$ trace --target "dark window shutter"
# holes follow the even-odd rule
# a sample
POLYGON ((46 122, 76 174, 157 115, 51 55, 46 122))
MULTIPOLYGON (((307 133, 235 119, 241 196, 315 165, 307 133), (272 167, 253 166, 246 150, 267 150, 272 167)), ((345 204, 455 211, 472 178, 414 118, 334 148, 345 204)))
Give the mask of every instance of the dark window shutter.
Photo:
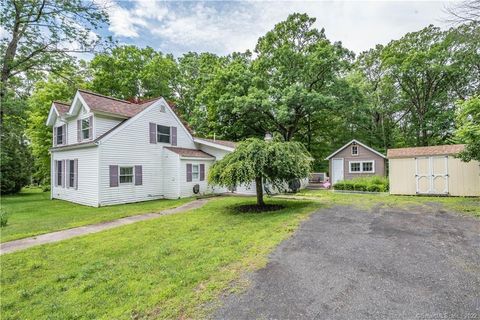
POLYGON ((65 168, 66 175, 65 182, 66 180, 65 187, 68 188, 70 187, 70 160, 69 159, 65 160, 66 162, 66 170, 65 168))
POLYGON ((58 185, 58 161, 56 160, 54 160, 54 186, 57 187, 58 185))
POLYGON ((64 160, 62 160, 62 187, 65 188, 66 186, 66 161, 64 160))
POLYGON ((157 127, 155 123, 149 123, 149 139, 151 144, 153 144, 157 143, 157 127))
POLYGON ((173 146, 177 146, 177 127, 171 127, 171 143, 173 146))
POLYGON ((93 137, 93 116, 90 116, 89 119, 89 139, 92 139, 93 137))
POLYGON ((56 146, 57 146, 57 131, 56 127, 53 127, 53 145, 56 146))
POLYGON ((143 181, 142 172, 142 166, 135 166, 135 185, 142 185, 143 181))
POLYGON ((81 119, 77 120, 77 142, 81 142, 82 138, 81 132, 82 134, 81 127, 81 120, 79 120, 81 119))
POLYGON ((64 124, 63 127, 63 137, 62 144, 65 145, 67 144, 67 124, 64 124))
POLYGON ((192 180, 192 164, 186 164, 186 178, 187 182, 191 182, 192 180))
POLYGON ((118 170, 118 166, 116 165, 110 165, 109 167, 110 183, 110 187, 118 187, 119 181, 118 170))
POLYGON ((78 188, 78 159, 74 159, 74 186, 77 191, 78 188))
POLYGON ((200 164, 200 181, 204 181, 205 179, 205 164, 200 164))

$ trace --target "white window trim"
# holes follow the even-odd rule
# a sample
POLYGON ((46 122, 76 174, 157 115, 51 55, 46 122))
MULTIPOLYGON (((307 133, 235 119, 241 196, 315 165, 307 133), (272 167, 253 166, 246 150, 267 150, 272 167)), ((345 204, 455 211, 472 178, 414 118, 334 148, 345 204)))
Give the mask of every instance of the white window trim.
POLYGON ((200 181, 200 164, 192 164, 192 182, 196 182, 200 181), (197 178, 194 178, 194 167, 197 167, 197 178))
MULTIPOLYGON (((172 137, 171 128, 172 127, 160 124, 156 124, 156 137, 157 143, 160 143, 167 144, 171 145, 172 141, 172 137), (169 138, 169 142, 163 142, 159 141, 158 136, 159 134, 158 127, 161 126, 169 128, 169 135, 168 133, 169 138)), ((166 137, 166 134, 161 133, 161 135, 165 135, 166 137)))
POLYGON ((358 156, 359 154, 358 149, 358 145, 352 145, 351 148, 351 155, 354 156, 358 156), (353 150, 355 146, 357 152, 355 153, 353 153, 353 150))
POLYGON ((375 161, 373 160, 367 160, 363 161, 349 161, 349 173, 355 174, 356 173, 375 173, 375 161), (363 171, 363 163, 372 163, 372 171, 363 171), (360 171, 352 171, 351 169, 351 165, 354 163, 359 163, 360 165, 360 171))
MULTIPOLYGON (((65 145, 66 143, 67 136, 66 135, 66 131, 67 130, 63 130, 63 125, 58 126, 54 127, 55 133, 55 138, 54 136, 55 140, 56 138, 55 145, 65 145), (62 139, 62 143, 58 143, 58 128, 62 128, 62 139)), ((66 125, 65 128, 66 129, 66 125)))
MULTIPOLYGON (((121 185, 125 185, 134 184, 135 182, 135 167, 133 166, 118 166, 118 184, 121 185), (121 168, 131 168, 132 170, 132 181, 130 182, 121 182, 121 168)), ((125 174, 124 176, 126 176, 125 174)))
POLYGON ((93 140, 94 135, 95 137, 95 133, 94 122, 95 122, 93 114, 88 114, 85 116, 79 118, 80 122, 81 130, 81 141, 86 141, 93 140), (83 120, 91 118, 89 117, 92 116, 92 123, 89 124, 89 128, 91 127, 92 136, 88 136, 90 137, 86 139, 84 139, 83 134, 83 120))

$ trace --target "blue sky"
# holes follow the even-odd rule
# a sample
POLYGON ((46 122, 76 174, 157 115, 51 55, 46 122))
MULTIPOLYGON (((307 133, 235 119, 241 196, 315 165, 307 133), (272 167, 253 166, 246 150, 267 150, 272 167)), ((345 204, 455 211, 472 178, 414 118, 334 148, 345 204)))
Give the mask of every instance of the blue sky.
POLYGON ((369 49, 378 43, 385 44, 391 40, 400 38, 405 33, 418 30, 430 24, 446 27, 444 20, 446 16, 444 10, 451 2, 404 1, 400 2, 384 1, 350 1, 346 2, 300 1, 238 1, 232 2, 210 1, 205 2, 136 0, 127 1, 109 0, 110 27, 105 31, 121 43, 142 46, 150 46, 158 50, 178 56, 189 51, 201 52, 206 51, 222 55, 237 51, 253 50, 258 38, 273 28, 274 24, 285 19, 290 13, 297 12, 306 13, 311 16, 317 18, 316 27, 325 28, 327 37, 333 41, 340 41, 348 48, 357 53, 369 49))

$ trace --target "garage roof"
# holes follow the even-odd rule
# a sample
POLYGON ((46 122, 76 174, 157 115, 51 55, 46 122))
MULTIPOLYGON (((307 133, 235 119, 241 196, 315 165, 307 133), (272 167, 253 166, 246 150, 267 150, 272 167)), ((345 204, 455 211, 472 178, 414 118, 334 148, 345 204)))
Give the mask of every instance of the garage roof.
POLYGON ((448 155, 452 155, 457 154, 464 150, 465 145, 461 144, 454 145, 445 145, 422 147, 399 148, 393 149, 387 149, 387 158, 391 159, 394 158, 403 158, 423 156, 448 155))

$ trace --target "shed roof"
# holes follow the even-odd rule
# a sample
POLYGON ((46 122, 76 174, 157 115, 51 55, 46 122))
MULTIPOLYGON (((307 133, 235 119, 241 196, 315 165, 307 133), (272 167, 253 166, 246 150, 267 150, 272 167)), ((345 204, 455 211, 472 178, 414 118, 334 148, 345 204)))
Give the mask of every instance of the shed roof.
POLYGON ((215 157, 205 152, 200 150, 192 149, 177 147, 165 147, 165 149, 169 150, 183 157, 202 158, 210 158, 214 159, 215 157))
POLYGON ((231 148, 235 148, 236 147, 236 143, 232 141, 222 140, 217 139, 213 139, 205 138, 195 137, 196 141, 201 140, 224 146, 231 148))
POLYGON ((404 158, 424 156, 447 155, 452 155, 457 154, 463 151, 466 145, 463 144, 457 144, 453 145, 445 145, 422 147, 414 147, 404 148, 388 149, 387 154, 387 158, 391 159, 394 158, 404 158))

